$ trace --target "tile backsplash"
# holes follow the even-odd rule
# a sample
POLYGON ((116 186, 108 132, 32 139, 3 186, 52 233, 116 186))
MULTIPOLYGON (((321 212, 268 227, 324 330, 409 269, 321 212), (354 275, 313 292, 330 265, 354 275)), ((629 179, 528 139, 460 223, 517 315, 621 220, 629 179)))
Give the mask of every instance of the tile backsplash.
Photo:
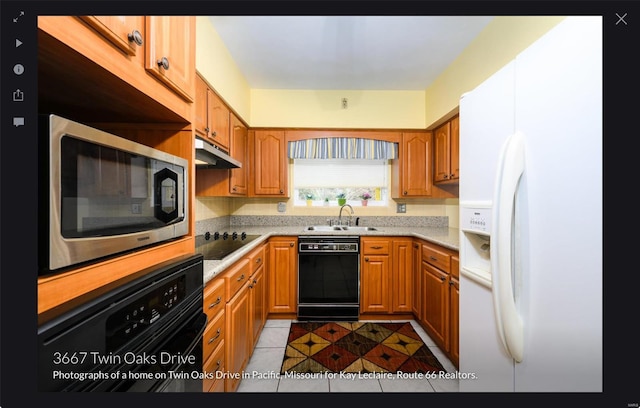
MULTIPOLYGON (((208 231, 222 231, 244 226, 297 226, 320 225, 328 225, 328 219, 337 220, 337 217, 317 216, 268 216, 248 215, 236 216, 232 215, 205 219, 207 220, 196 221, 196 235, 201 235, 208 231)), ((355 224, 357 218, 359 218, 359 225, 363 226, 398 227, 449 227, 449 221, 447 216, 407 216, 403 217, 383 216, 363 216, 361 217, 353 216, 351 221, 355 224)), ((348 220, 348 216, 343 215, 343 221, 348 220)))

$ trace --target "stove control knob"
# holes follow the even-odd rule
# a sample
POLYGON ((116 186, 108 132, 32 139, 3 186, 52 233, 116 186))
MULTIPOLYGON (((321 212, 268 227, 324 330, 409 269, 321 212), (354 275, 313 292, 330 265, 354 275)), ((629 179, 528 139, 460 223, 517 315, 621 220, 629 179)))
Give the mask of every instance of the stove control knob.
POLYGON ((241 235, 241 239, 244 240, 248 237, 247 236, 246 232, 242 232, 241 235))
POLYGON ((219 232, 215 232, 214 235, 214 240, 218 240, 220 238, 220 234, 219 232))
POLYGON ((232 238, 233 240, 237 240, 238 237, 238 233, 234 231, 232 234, 232 238))
POLYGON ((229 234, 227 234, 229 233, 225 231, 223 234, 223 238, 224 240, 228 239, 229 234))
POLYGON ((204 235, 205 240, 209 240, 211 237, 211 236, 210 232, 206 232, 204 235))

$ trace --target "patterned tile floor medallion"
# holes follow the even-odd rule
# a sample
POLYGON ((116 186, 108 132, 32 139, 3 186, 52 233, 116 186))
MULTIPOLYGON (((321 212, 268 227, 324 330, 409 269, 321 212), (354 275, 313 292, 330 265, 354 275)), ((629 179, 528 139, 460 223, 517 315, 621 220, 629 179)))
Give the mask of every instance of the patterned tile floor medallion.
POLYGON ((400 371, 410 373, 417 372, 421 373, 446 371, 424 343, 409 322, 389 323, 354 322, 293 322, 291 327, 280 374, 288 372, 307 373, 330 372, 376 373, 385 372, 394 373, 400 371))

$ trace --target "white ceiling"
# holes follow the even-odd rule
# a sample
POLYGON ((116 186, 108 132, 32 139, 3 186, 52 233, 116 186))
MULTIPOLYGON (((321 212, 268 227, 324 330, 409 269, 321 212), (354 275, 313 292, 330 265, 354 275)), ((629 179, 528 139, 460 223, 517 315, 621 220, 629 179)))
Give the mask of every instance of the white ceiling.
POLYGON ((424 90, 443 72, 490 21, 494 17, 432 16, 211 16, 210 20, 251 87, 259 89, 370 90, 424 90))

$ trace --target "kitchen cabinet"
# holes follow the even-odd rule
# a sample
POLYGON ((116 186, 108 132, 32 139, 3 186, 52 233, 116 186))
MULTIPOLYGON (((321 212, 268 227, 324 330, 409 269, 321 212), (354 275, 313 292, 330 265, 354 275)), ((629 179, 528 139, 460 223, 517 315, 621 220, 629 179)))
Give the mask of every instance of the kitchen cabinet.
POLYGON ((402 239, 394 238, 392 242, 392 252, 391 263, 392 269, 391 274, 392 302, 392 313, 412 313, 412 297, 413 255, 412 248, 412 239, 402 239))
POLYGON ((249 262, 252 269, 252 275, 250 276, 249 293, 250 324, 251 334, 251 348, 253 349, 256 345, 263 328, 266 322, 267 314, 267 302, 265 280, 265 244, 252 251, 249 257, 249 262))
POLYGON ((250 184, 250 196, 269 197, 288 197, 288 162, 285 136, 285 132, 281 130, 257 130, 249 132, 250 138, 250 155, 251 171, 250 184))
POLYGON ((457 367, 459 348, 459 257, 458 252, 422 240, 421 247, 422 251, 421 284, 422 317, 418 321, 428 334, 457 367))
POLYGON ((250 308, 249 285, 250 268, 249 260, 245 258, 235 263, 230 269, 225 272, 226 290, 228 300, 225 310, 226 331, 225 354, 225 368, 232 374, 225 379, 225 392, 235 392, 241 380, 240 376, 249 359, 253 344, 251 337, 250 317, 251 315, 250 308))
POLYGON ((449 311, 450 309, 449 317, 450 337, 449 335, 450 342, 449 357, 457 368, 459 365, 459 255, 455 255, 451 257, 451 273, 449 283, 449 311))
POLYGON ((230 135, 231 123, 230 110, 209 84, 200 75, 196 75, 196 111, 194 123, 194 127, 196 134, 236 158, 230 150, 230 135))
POLYGON ((144 53, 144 41, 145 25, 144 16, 80 16, 79 18, 98 32, 123 52, 130 56, 134 56, 139 53, 144 53))
POLYGON ((420 321, 422 318, 422 294, 421 290, 422 286, 421 279, 422 253, 421 241, 414 241, 412 244, 412 272, 411 274, 412 278, 411 282, 412 294, 412 312, 416 321, 420 321))
POLYGON ((433 146, 433 136, 431 132, 427 131, 425 132, 406 132, 402 134, 399 150, 399 157, 394 163, 392 170, 394 173, 394 179, 398 179, 392 191, 392 197, 397 198, 422 197, 430 197, 432 194, 433 172, 432 168, 433 146))
POLYGON ((205 286, 203 296, 203 309, 207 317, 207 324, 203 338, 203 372, 208 373, 213 373, 214 379, 205 380, 203 384, 203 392, 209 392, 218 388, 224 389, 224 380, 215 380, 215 372, 224 370, 224 343, 226 327, 225 320, 225 314, 226 300, 225 296, 226 290, 224 279, 214 279, 205 286), (214 384, 221 381, 222 385, 214 384))
POLYGON ((231 113, 230 155, 234 158, 242 163, 242 168, 224 169, 208 169, 204 168, 200 169, 196 168, 196 196, 232 197, 239 196, 245 196, 248 194, 249 172, 250 167, 248 149, 248 128, 235 114, 231 113))
POLYGON ((145 20, 147 40, 145 44, 145 69, 189 102, 194 101, 195 52, 195 16, 146 16, 145 20))
POLYGON ((361 298, 360 303, 361 313, 411 313, 412 303, 412 297, 410 281, 413 269, 412 262, 411 239, 383 237, 361 237, 361 298))
POLYGON ((288 314, 295 315, 297 312, 297 237, 271 237, 269 242, 267 280, 268 284, 268 314, 288 314))
POLYGON ((434 130, 434 183, 451 183, 459 181, 459 115, 441 125, 434 130))

